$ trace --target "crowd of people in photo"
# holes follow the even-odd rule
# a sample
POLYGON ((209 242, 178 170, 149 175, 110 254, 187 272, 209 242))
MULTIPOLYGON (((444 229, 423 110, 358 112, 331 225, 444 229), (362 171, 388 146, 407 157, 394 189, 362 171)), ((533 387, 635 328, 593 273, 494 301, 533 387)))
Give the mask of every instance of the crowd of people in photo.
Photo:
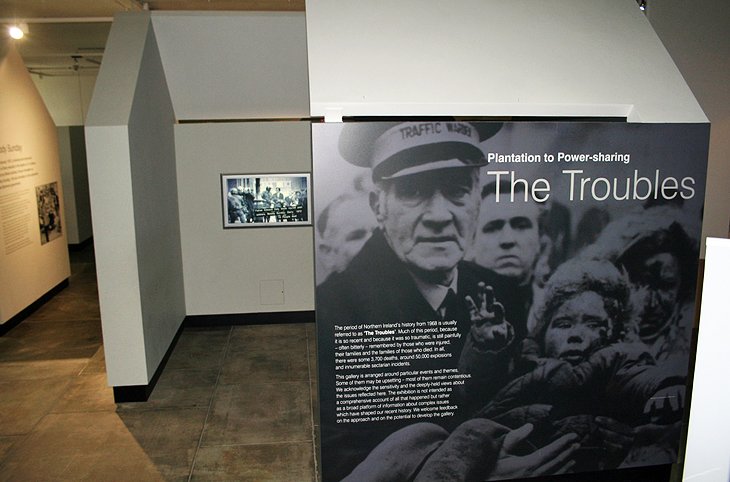
MULTIPOLYGON (((698 254, 696 221, 689 218, 681 203, 650 201, 619 213, 595 206, 579 211, 557 201, 540 202, 517 195, 513 202, 498 198, 516 187, 480 181, 477 162, 450 167, 431 159, 416 168, 379 177, 373 169, 375 186, 341 195, 324 208, 317 219, 318 312, 324 320, 405 321, 414 316, 442 316, 459 321, 462 338, 451 345, 460 371, 470 377, 451 394, 460 411, 453 420, 392 424, 366 430, 362 427, 340 427, 322 434, 331 441, 344 440, 354 449, 330 473, 338 480, 483 480, 672 463, 676 458, 685 400, 698 254), (455 292, 463 308, 445 308, 447 292, 455 292), (409 307, 426 300, 424 311, 409 313, 409 307), (473 211, 467 208, 473 197, 479 205, 473 211), (444 302, 428 299, 438 291, 444 302), (376 278, 386 289, 370 287, 376 278), (418 243, 428 256, 418 257, 418 243), (412 232, 403 228, 413 218, 412 232), (441 279, 435 276, 447 272, 453 276, 441 279), (583 214, 575 223, 571 218, 574 213, 583 214), (406 283, 416 287, 406 295, 406 283), (387 312, 379 309, 393 301, 387 312)), ((422 145, 440 142, 437 133, 420 135, 422 145)), ((374 169, 391 160, 374 160, 374 169)))
POLYGON ((228 224, 260 223, 294 221, 306 221, 307 211, 307 195, 306 190, 291 190, 285 193, 280 187, 267 186, 257 195, 253 189, 238 186, 230 189, 227 195, 227 202, 228 224))

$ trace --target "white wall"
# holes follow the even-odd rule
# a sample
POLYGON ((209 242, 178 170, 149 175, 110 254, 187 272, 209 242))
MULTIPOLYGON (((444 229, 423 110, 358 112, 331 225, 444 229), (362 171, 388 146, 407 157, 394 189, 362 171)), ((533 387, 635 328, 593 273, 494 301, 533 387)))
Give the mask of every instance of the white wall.
POLYGON ((119 15, 114 23, 88 116, 86 132, 98 281, 108 380, 113 386, 144 385, 149 382, 171 342, 185 315, 180 248, 173 132, 174 116, 149 14, 119 15))
POLYGON ((727 186, 730 181, 730 85, 730 12, 730 3, 726 0, 708 0, 700 2, 688 2, 681 0, 650 1, 647 16, 710 120, 712 124, 709 155, 707 193, 705 199, 705 213, 703 227, 703 239, 708 236, 728 237, 730 216, 730 190, 727 186))
POLYGON ((431 0, 407 0, 374 4, 357 0, 309 0, 306 5, 310 82, 311 114, 317 116, 339 111, 343 115, 580 116, 627 116, 631 122, 702 122, 706 119, 657 36, 633 0, 467 0, 454 3, 431 0))
POLYGON ((179 12, 153 12, 152 17, 177 119, 182 120, 287 118, 307 117, 309 113, 307 65, 307 44, 304 14, 300 12, 277 12, 263 13, 241 12, 213 12, 201 13, 179 12))
POLYGON ((0 323, 4 323, 34 302, 54 287, 69 277, 70 272, 65 230, 64 199, 62 186, 57 134, 50 116, 22 61, 13 44, 0 38, 0 130, 0 287, 0 323), (36 198, 36 187, 56 182, 60 200, 62 235, 43 244, 39 226, 39 213, 36 198))
POLYGON ((312 227, 296 227, 222 229, 221 174, 240 174, 312 172, 309 122, 248 122, 243 123, 180 124, 175 128, 180 215, 180 231, 182 244, 187 315, 312 310, 314 296, 312 227), (284 304, 262 304, 261 281, 282 279, 284 286, 284 304))
POLYGON ((56 126, 77 126, 84 125, 86 116, 97 76, 97 72, 91 71, 79 71, 72 75, 42 76, 35 74, 31 76, 47 107, 56 126))
POLYGON ((149 28, 129 123, 129 137, 135 226, 137 235, 136 246, 148 376, 154 374, 185 316, 185 310, 178 202, 174 133, 173 129, 175 120, 156 41, 154 31, 149 28))

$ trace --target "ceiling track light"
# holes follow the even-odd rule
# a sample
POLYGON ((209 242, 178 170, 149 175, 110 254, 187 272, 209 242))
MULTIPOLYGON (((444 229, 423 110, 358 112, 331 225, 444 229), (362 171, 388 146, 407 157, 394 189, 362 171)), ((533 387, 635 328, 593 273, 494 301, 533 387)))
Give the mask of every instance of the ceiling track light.
POLYGON ((637 4, 639 5, 639 9, 643 12, 645 12, 647 8, 647 0, 637 0, 637 4))

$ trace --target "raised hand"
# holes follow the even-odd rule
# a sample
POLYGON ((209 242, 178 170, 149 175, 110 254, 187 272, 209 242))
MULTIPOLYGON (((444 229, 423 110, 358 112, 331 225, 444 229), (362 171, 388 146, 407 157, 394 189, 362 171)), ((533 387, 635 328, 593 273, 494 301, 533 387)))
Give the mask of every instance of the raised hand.
POLYGON ((470 311, 471 327, 471 332, 474 339, 477 343, 485 344, 496 343, 505 344, 511 341, 514 336, 514 330, 511 324, 505 318, 505 311, 503 305, 495 300, 494 292, 492 286, 488 286, 483 282, 478 283, 477 298, 476 303, 471 296, 466 296, 465 299, 470 311))

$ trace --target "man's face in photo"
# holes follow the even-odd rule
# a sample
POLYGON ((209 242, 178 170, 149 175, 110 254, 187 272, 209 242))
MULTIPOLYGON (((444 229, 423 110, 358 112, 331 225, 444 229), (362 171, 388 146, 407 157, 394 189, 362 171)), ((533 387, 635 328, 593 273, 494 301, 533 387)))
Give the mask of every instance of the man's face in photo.
POLYGON ((463 259, 467 246, 473 238, 478 209, 479 195, 476 191, 477 170, 473 168, 455 168, 430 171, 383 181, 379 189, 371 194, 371 206, 388 241, 398 258, 407 263, 411 269, 427 273, 449 272, 463 259))
POLYGON ((519 283, 527 282, 531 278, 534 267, 540 253, 540 236, 538 224, 540 213, 539 205, 532 201, 524 201, 521 195, 516 195, 514 202, 510 202, 509 194, 501 193, 497 204, 495 194, 488 195, 482 200, 477 231, 473 248, 473 259, 477 264, 513 279, 519 283))

